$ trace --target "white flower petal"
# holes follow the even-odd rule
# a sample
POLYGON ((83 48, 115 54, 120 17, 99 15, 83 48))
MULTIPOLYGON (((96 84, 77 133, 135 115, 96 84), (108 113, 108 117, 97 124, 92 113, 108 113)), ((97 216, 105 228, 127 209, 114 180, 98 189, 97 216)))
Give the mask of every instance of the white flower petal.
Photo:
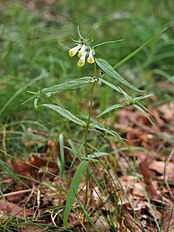
POLYGON ((78 54, 79 57, 83 56, 86 52, 87 46, 84 44, 83 44, 78 54))
POLYGON ((94 63, 95 59, 94 61, 93 53, 94 55, 95 53, 93 49, 90 49, 89 54, 87 61, 87 62, 91 64, 94 63))
POLYGON ((80 58, 78 61, 77 65, 80 67, 83 67, 85 63, 85 60, 87 52, 85 52, 80 58))
POLYGON ((69 56, 72 57, 75 55, 76 55, 76 54, 79 50, 81 48, 81 44, 78 44, 78 45, 74 47, 69 50, 69 56))

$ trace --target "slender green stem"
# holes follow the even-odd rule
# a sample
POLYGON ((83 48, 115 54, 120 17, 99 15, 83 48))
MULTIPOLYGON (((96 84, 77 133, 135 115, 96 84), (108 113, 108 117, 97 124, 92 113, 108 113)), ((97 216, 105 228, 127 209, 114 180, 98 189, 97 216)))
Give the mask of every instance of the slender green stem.
MULTIPOLYGON (((88 117, 86 126, 85 135, 85 139, 84 143, 85 149, 85 155, 87 158, 88 154, 88 151, 87 144, 89 129, 90 120, 92 112, 93 106, 93 97, 94 87, 96 82, 94 82, 91 89, 90 98, 90 104, 88 117)), ((94 63, 94 78, 96 75, 96 71, 97 73, 96 68, 96 63, 94 63)))
MULTIPOLYGON (((85 149, 85 155, 87 158, 88 154, 88 139, 89 129, 90 121, 92 113, 93 107, 93 96, 95 84, 97 82, 94 82, 91 89, 90 98, 90 102, 89 113, 86 126, 85 135, 85 139, 84 143, 85 149)), ((86 176, 86 194, 85 199, 84 208, 86 208, 88 196, 89 182, 89 170, 87 167, 86 176)), ((94 77, 96 74, 96 63, 94 63, 94 77)))
MULTIPOLYGON (((88 143, 87 145, 88 140, 89 128, 90 120, 92 112, 93 102, 93 95, 95 83, 94 82, 91 89, 90 102, 89 114, 86 127, 85 136, 85 155, 87 158, 88 154, 88 143)), ((84 208, 86 208, 88 197, 89 181, 89 168, 87 168, 86 175, 86 192, 85 199, 84 208)))
POLYGON ((84 144, 85 148, 85 155, 87 158, 88 154, 88 147, 87 143, 89 131, 89 127, 91 115, 92 114, 93 102, 93 95, 95 83, 93 83, 91 90, 90 98, 90 102, 89 113, 86 126, 85 135, 85 140, 84 144))

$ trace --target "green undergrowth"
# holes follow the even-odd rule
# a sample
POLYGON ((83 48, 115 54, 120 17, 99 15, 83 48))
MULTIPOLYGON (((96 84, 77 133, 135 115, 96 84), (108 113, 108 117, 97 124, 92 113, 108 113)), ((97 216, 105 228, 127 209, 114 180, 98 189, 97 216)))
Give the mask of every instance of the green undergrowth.
MULTIPOLYGON (((102 196, 109 196, 113 192, 109 188, 105 174, 107 174, 113 188, 119 188, 129 203, 129 199, 119 180, 119 175, 108 160, 112 160, 116 168, 117 161, 113 154, 109 151, 110 147, 109 141, 121 144, 117 149, 126 159, 126 149, 132 156, 129 168, 125 174, 134 176, 141 184, 141 179, 136 170, 136 156, 123 137, 115 131, 108 127, 108 119, 111 126, 117 122, 117 116, 113 112, 126 107, 132 106, 146 116, 153 125, 151 118, 147 109, 159 104, 169 102, 174 98, 173 88, 160 87, 158 83, 174 84, 173 67, 173 58, 174 40, 172 36, 174 28, 172 1, 144 1, 140 4, 136 1, 117 1, 109 0, 107 4, 105 0, 97 1, 56 1, 53 5, 43 1, 31 5, 18 0, 12 2, 0 3, 0 11, 1 15, 0 24, 0 123, 1 157, 0 170, 2 174, 10 176, 15 182, 19 182, 28 189, 27 180, 31 177, 23 177, 13 171, 5 165, 6 159, 19 160, 29 158, 31 153, 44 153, 49 139, 59 141, 60 151, 60 157, 57 163, 62 178, 67 181, 66 172, 76 164, 65 206, 58 205, 52 208, 55 214, 64 210, 64 215, 60 213, 60 219, 64 226, 58 231, 75 231, 67 222, 71 211, 75 212, 72 205, 75 200, 88 223, 85 231, 93 227, 96 231, 100 231, 91 220, 91 214, 86 208, 86 199, 83 205, 76 195, 77 191, 82 180, 87 190, 82 189, 88 198, 88 185, 90 177, 100 191, 102 196), (98 44, 104 41, 110 41, 121 40, 117 43, 104 44, 95 48, 97 69, 94 73, 97 79, 94 79, 90 64, 86 64, 82 69, 77 67, 77 58, 70 59, 67 50, 73 46, 73 39, 78 37, 77 29, 78 25, 84 37, 90 38, 93 44, 98 44), (100 180, 97 179, 94 169, 88 168, 89 164, 106 171, 106 173, 101 172, 100 180), (65 162, 65 147, 71 153, 70 164, 65 162), (158 98, 155 102, 150 101, 152 94, 158 98), (89 108, 92 101, 94 111, 89 112, 89 108), (117 179, 118 186, 112 185, 117 180, 112 180, 113 176, 117 179), (91 89, 95 86, 93 94, 91 89)), ((118 195, 111 201, 115 208, 111 214, 108 209, 96 209, 94 213, 98 213, 107 219, 112 231, 116 231, 117 224, 124 211, 122 204, 118 204, 118 195)), ((3 223, 3 231, 10 231, 19 226, 32 225, 34 217, 24 220, 13 217, 3 223)), ((56 186, 44 182, 44 178, 47 173, 47 168, 51 160, 55 147, 53 146, 41 181, 31 179, 36 184, 52 189, 56 186)), ((160 232, 160 225, 152 207, 150 208, 154 225, 160 232)), ((133 216, 140 224, 142 231, 146 231, 131 204, 133 216)), ((147 202, 151 203, 149 197, 144 189, 147 202)), ((42 228, 46 227, 41 223, 33 223, 42 228)), ((110 204, 110 199, 106 197, 104 202, 110 204)), ((56 226, 51 229, 46 231, 56 231, 56 226)), ((1 192, 6 187, 2 186, 1 192)), ((30 206, 35 207, 34 203, 30 206)))

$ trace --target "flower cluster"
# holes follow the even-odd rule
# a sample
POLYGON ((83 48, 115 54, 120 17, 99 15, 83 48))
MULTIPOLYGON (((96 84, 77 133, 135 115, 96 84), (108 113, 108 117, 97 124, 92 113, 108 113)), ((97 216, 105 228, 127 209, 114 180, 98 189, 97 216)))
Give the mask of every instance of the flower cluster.
POLYGON ((88 63, 93 64, 95 62, 94 57, 95 53, 94 49, 87 45, 84 41, 80 41, 77 46, 74 47, 69 50, 69 56, 72 57, 76 55, 78 52, 78 55, 79 59, 77 64, 79 67, 83 67, 85 63, 86 56, 88 56, 87 61, 88 63))

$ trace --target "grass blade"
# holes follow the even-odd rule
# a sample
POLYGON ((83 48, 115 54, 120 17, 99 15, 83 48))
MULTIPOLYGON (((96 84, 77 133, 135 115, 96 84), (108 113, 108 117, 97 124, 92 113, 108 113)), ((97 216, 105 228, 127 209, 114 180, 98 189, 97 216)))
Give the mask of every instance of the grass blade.
POLYGON ((66 227, 68 219, 70 212, 72 208, 72 205, 75 199, 78 189, 79 186, 81 181, 87 170, 88 164, 88 162, 86 161, 82 161, 77 168, 77 169, 74 175, 70 186, 70 190, 69 190, 65 207, 64 217, 63 219, 63 223, 66 227))
POLYGON ((147 41, 138 48, 135 50, 130 54, 123 59, 118 63, 115 65, 114 64, 114 68, 116 68, 122 65, 130 59, 139 52, 147 45, 153 41, 160 36, 163 32, 167 30, 167 28, 165 28, 162 30, 147 41))

